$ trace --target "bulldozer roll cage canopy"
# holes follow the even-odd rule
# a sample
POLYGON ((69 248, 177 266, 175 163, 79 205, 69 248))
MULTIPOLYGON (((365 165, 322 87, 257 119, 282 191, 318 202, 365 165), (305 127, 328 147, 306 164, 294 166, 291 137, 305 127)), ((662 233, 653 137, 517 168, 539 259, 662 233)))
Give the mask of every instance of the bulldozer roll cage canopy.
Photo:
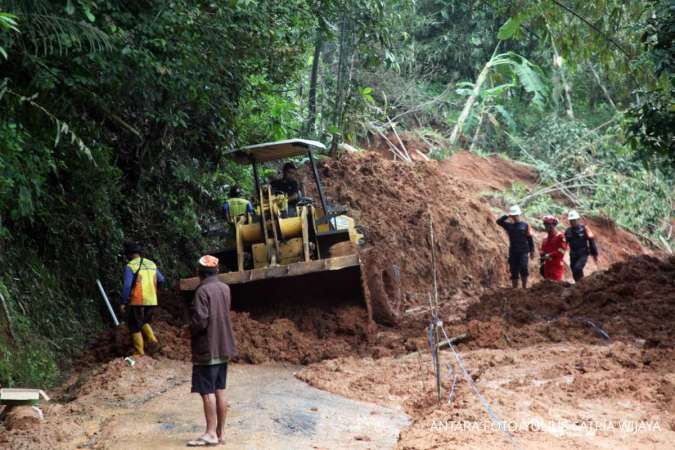
MULTIPOLYGON (((226 152, 226 155, 231 157, 240 164, 251 164, 253 169, 256 192, 260 191, 260 182, 257 164, 306 155, 309 158, 325 219, 329 217, 324 191, 318 172, 315 159, 313 154, 313 150, 326 150, 326 147, 321 143, 317 141, 302 139, 290 139, 253 145, 248 146, 226 152)), ((333 226, 329 221, 329 225, 332 230, 333 226)))
POLYGON ((232 157, 236 161, 242 164, 257 163, 263 163, 288 158, 305 155, 313 149, 320 150, 326 150, 326 147, 321 143, 317 141, 301 139, 291 139, 252 145, 229 151, 225 154, 232 157))

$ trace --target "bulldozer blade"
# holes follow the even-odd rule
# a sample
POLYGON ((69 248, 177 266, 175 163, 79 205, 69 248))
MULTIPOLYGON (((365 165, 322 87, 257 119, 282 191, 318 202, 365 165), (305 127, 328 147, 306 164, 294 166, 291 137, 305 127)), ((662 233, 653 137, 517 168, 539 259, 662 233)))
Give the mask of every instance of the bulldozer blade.
MULTIPOLYGON (((219 279, 230 286, 233 310, 247 312, 254 318, 263 320, 278 317, 296 317, 301 316, 312 308, 318 308, 328 311, 335 311, 341 307, 356 306, 363 309, 364 324, 368 330, 372 330, 373 320, 386 324, 395 324, 395 316, 387 306, 388 293, 395 278, 381 271, 369 271, 363 267, 359 254, 354 254, 312 261, 293 263, 287 265, 218 274, 219 279), (374 293, 375 301, 374 308, 371 302, 371 293, 374 293)), ((200 282, 198 278, 181 279, 180 288, 185 293, 195 290, 200 282)))

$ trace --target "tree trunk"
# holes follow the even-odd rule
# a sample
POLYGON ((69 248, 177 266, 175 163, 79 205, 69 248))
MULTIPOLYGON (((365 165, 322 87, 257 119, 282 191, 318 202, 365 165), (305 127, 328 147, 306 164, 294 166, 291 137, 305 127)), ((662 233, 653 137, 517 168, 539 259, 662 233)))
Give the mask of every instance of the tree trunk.
POLYGON ((304 127, 304 135, 309 135, 314 133, 316 120, 316 101, 317 93, 318 75, 321 53, 323 46, 324 38, 321 32, 318 29, 316 39, 312 65, 310 79, 310 83, 308 97, 308 115, 304 127))
POLYGON ((571 87, 567 79, 563 65, 563 58, 559 55, 552 31, 547 21, 546 26, 550 36, 552 47, 554 54, 554 67, 558 70, 562 83, 565 96, 566 104, 566 113, 569 118, 574 119, 574 114, 572 102, 571 97, 571 87))
POLYGON ((599 75, 593 66, 593 64, 589 63, 588 65, 591 71, 592 72, 597 83, 600 87, 608 102, 615 110, 617 109, 615 104, 610 95, 609 92, 606 87, 602 82, 599 76, 599 75))
POLYGON ((492 61, 499 47, 499 43, 498 43, 490 59, 482 69, 476 80, 471 94, 467 100, 459 117, 453 129, 449 139, 449 145, 456 145, 463 128, 464 124, 469 116, 470 112, 480 93, 482 86, 487 78, 489 70, 492 66, 492 61))
POLYGON ((561 78, 563 85, 567 107, 566 109, 566 113, 569 118, 574 119, 574 115, 573 106, 571 98, 571 86, 565 74, 565 71, 563 65, 563 59, 557 55, 556 59, 558 59, 561 78))
POLYGON ((336 85, 335 103, 333 114, 333 121, 334 127, 337 131, 334 133, 330 151, 332 157, 337 156, 337 147, 343 130, 341 125, 344 107, 346 100, 346 95, 345 97, 349 67, 348 66, 351 53, 351 29, 348 16, 345 12, 341 20, 340 29, 337 76, 336 85))
POLYGON ((473 152, 477 144, 479 137, 482 125, 484 121, 485 113, 485 104, 483 104, 481 108, 481 110, 478 123, 469 149, 470 152, 473 152))

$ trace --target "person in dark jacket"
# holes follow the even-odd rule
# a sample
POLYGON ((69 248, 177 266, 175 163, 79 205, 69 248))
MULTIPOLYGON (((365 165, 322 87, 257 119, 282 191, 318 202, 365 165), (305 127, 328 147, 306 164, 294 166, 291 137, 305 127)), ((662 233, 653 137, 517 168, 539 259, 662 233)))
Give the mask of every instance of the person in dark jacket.
POLYGON ((581 217, 577 211, 571 210, 568 214, 568 218, 570 225, 565 232, 565 238, 569 246, 570 252, 570 265, 575 283, 585 277, 583 272, 589 255, 591 255, 597 265, 598 251, 593 232, 584 224, 580 223, 581 217))
POLYGON ((288 197, 289 206, 294 205, 299 201, 302 196, 302 185, 298 180, 299 178, 297 168, 293 162, 288 162, 283 165, 281 179, 273 180, 270 184, 274 192, 286 193, 288 197))
POLYGON ((225 395, 228 363, 230 358, 236 355, 236 347, 229 314, 231 300, 229 287, 217 278, 219 260, 209 254, 199 259, 198 271, 201 282, 197 288, 190 309, 191 314, 190 325, 193 369, 192 376, 192 392, 201 394, 206 422, 206 431, 201 437, 189 442, 187 446, 207 446, 216 445, 222 442, 225 422, 228 407, 225 395))
POLYGON ((290 217, 296 216, 298 212, 297 205, 299 201, 303 198, 303 187, 301 181, 300 183, 296 166, 291 161, 284 164, 282 171, 282 177, 279 179, 271 181, 270 185, 274 194, 286 194, 288 201, 288 210, 286 214, 290 217))
POLYGON ((528 265, 529 261, 529 257, 534 257, 534 251, 535 249, 531 227, 525 222, 520 220, 521 211, 519 207, 515 205, 510 208, 508 215, 503 216, 497 220, 497 224, 506 230, 509 238, 509 254, 508 261, 511 274, 512 286, 514 288, 518 287, 518 279, 520 278, 523 288, 527 288, 527 282, 529 274, 528 265))

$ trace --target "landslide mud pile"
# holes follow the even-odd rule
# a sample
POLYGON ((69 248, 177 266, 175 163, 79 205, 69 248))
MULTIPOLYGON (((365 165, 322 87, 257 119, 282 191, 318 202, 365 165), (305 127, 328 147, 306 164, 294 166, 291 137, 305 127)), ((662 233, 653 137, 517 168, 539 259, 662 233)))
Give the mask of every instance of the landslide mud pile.
POLYGON ((486 200, 477 197, 470 186, 455 178, 435 161, 420 161, 410 164, 383 159, 379 154, 371 151, 348 155, 341 160, 325 160, 320 163, 319 170, 329 199, 338 204, 347 206, 350 214, 364 228, 367 245, 388 261, 400 267, 401 289, 407 297, 407 304, 425 304, 431 285, 431 255, 429 241, 429 207, 433 215, 440 291, 442 297, 449 297, 459 289, 465 288, 472 289, 496 286, 507 281, 505 240, 502 230, 496 225, 489 205, 486 200))
MULTIPOLYGON (((501 200, 485 194, 510 188, 512 183, 520 183, 534 188, 538 182, 538 175, 532 167, 496 156, 484 158, 461 150, 445 161, 416 161, 410 164, 385 158, 382 153, 372 151, 350 154, 339 160, 324 160, 319 163, 320 174, 329 200, 348 207, 348 212, 366 231, 367 246, 379 254, 381 260, 390 261, 400 267, 403 294, 408 296, 407 305, 424 304, 431 284, 428 207, 432 209, 438 262, 438 276, 441 298, 448 299, 459 291, 470 293, 509 284, 507 262, 508 244, 505 233, 495 222, 495 208, 502 210, 507 206, 501 200)), ((589 217, 584 220, 594 230, 600 251, 598 265, 590 261, 587 272, 604 269, 631 256, 649 252, 633 234, 618 227, 608 219, 589 217)), ((531 261, 532 282, 539 280, 537 259, 531 261)), ((308 175, 305 184, 313 198, 318 198, 308 175)), ((545 234, 537 231, 534 244, 538 249, 545 234)))
POLYGON ((471 345, 476 347, 501 348, 508 346, 525 346, 541 342, 577 341, 590 342, 606 342, 618 340, 637 343, 648 348, 675 348, 675 257, 660 259, 645 254, 613 265, 607 271, 597 272, 576 285, 543 281, 527 290, 515 289, 503 289, 487 293, 481 297, 480 302, 472 305, 467 309, 468 330, 473 339, 471 345))
MULTIPOLYGON (((287 311, 280 317, 259 318, 253 319, 248 313, 232 311, 231 316, 238 352, 237 361, 251 363, 261 363, 271 361, 284 361, 296 364, 307 364, 325 359, 354 354, 373 355, 383 351, 382 345, 373 342, 366 337, 366 310, 353 306, 345 306, 329 311, 321 309, 305 309, 301 311, 287 311)), ((189 328, 160 308, 152 326, 161 344, 159 355, 173 360, 190 361, 190 337, 189 328)), ((132 353, 131 340, 127 327, 123 325, 101 333, 91 347, 76 365, 78 368, 90 367, 118 358, 128 356, 132 353)))

